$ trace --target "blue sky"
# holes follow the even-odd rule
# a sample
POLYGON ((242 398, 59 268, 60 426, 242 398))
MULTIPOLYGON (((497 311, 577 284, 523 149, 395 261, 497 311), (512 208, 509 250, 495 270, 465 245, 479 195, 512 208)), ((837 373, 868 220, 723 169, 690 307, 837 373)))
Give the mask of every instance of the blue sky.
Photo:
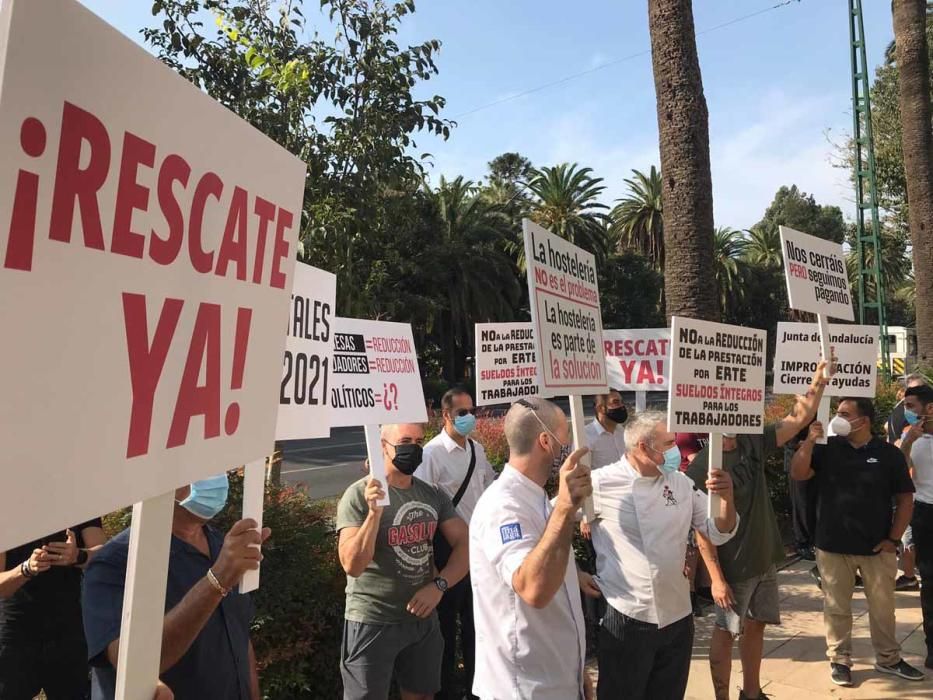
MULTIPOLYGON (((400 41, 413 43, 436 37, 443 45, 439 59, 440 75, 421 89, 447 97, 446 117, 459 121, 448 142, 426 136, 417 139, 419 150, 434 154, 433 179, 461 174, 477 181, 485 175, 487 162, 504 151, 518 151, 540 166, 575 160, 605 179, 607 204, 625 193, 624 181, 633 168, 645 170, 659 162, 654 94, 650 55, 637 56, 549 88, 477 111, 472 111, 521 92, 650 49, 645 0, 418 0, 416 13, 405 22, 400 41)), ((699 52, 709 110, 716 224, 744 229, 758 221, 780 184, 796 184, 823 203, 838 204, 849 218, 854 207, 847 172, 833 167, 834 142, 841 143, 852 128, 847 3, 843 0, 801 0, 721 28, 715 27, 776 5, 780 0, 693 0, 699 52)), ((147 0, 82 0, 87 7, 139 42, 139 29, 152 23, 147 0)), ((876 66, 893 34, 888 0, 864 0, 870 66, 876 66)))

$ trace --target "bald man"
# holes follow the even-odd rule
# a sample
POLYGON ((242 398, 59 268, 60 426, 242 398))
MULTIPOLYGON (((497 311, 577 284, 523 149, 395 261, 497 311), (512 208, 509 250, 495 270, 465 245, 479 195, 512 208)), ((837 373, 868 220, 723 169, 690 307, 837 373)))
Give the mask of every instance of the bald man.
POLYGON ((345 700, 375 700, 388 697, 392 676, 396 676, 402 700, 429 700, 441 687, 441 665, 444 643, 435 609, 446 591, 466 575, 469 564, 467 525, 456 513, 449 497, 437 488, 411 476, 421 463, 424 431, 420 424, 383 425, 381 439, 387 484, 367 476, 349 487, 338 505, 336 526, 339 533, 339 560, 347 575, 345 619, 340 661, 345 700), (452 549, 447 565, 439 572, 434 563, 432 541, 438 526, 452 549), (377 505, 387 491, 391 502, 387 507, 377 505))

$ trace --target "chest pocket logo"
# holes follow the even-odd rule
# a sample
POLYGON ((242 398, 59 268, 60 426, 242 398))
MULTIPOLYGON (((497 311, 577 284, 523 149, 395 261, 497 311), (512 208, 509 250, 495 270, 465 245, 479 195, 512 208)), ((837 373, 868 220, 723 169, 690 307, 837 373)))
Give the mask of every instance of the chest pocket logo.
POLYGON ((663 491, 663 496, 665 500, 665 506, 675 506, 679 504, 669 486, 665 485, 663 491))
POLYGON ((878 459, 873 457, 867 459, 866 462, 870 464, 874 464, 878 463, 878 459))

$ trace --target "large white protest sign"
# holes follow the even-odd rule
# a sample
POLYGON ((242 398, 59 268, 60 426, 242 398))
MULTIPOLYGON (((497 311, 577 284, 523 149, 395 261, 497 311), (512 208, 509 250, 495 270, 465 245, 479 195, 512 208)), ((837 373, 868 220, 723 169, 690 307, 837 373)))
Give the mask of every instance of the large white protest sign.
MULTIPOLYGON (((857 396, 874 398, 876 390, 877 376, 876 364, 879 340, 877 326, 834 324, 829 324, 830 342, 838 359, 836 370, 824 392, 825 396, 857 396)), ((808 390, 821 356, 819 327, 815 324, 780 322, 778 326, 774 370, 773 391, 777 394, 802 394, 808 390)))
POLYGON ((529 323, 478 323, 475 327, 476 381, 476 406, 513 402, 518 399, 538 395, 537 372, 533 325, 529 323))
POLYGON ((667 391, 670 359, 670 329, 636 329, 626 330, 604 329, 603 334, 606 360, 610 388, 627 391, 667 391))
POLYGON ((791 308, 849 321, 854 321, 854 316, 843 247, 839 244, 781 226, 780 233, 783 252, 786 284, 791 308))
POLYGON ((330 392, 333 321, 335 317, 336 276, 300 262, 296 266, 287 331, 286 347, 283 360, 276 431, 276 440, 285 440, 327 437, 330 433, 330 392))
POLYGON ((526 265, 532 319, 536 338, 538 374, 542 395, 549 396, 605 393, 608 386, 602 334, 602 325, 596 265, 593 255, 526 219, 523 224, 526 265))
POLYGON ((427 414, 417 356, 410 324, 336 317, 333 326, 333 346, 331 388, 332 423, 333 427, 401 423, 427 422, 427 414))
POLYGON ((672 340, 669 397, 668 430, 675 432, 754 434, 763 432, 764 424, 765 363, 766 331, 674 316, 672 320, 671 336, 672 340))
POLYGON ((305 183, 305 165, 77 3, 69 1, 4 0, 0 17, 0 153, 0 324, 6 340, 0 377, 0 441, 5 449, 0 474, 1 550, 264 456, 273 445, 288 306, 305 183))

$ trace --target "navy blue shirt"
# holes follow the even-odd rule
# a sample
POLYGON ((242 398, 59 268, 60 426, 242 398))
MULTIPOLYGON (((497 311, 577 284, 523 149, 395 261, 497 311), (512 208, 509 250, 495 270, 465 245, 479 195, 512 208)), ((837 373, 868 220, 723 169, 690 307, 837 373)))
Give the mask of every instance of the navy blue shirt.
MULTIPOLYGON (((251 682, 248 652, 250 623, 254 612, 251 597, 232 591, 214 611, 186 654, 161 678, 173 691, 177 700, 251 700, 251 682)), ((106 651, 109 644, 119 638, 130 532, 128 528, 104 546, 92 561, 85 575, 83 595, 84 624, 93 676, 93 700, 111 700, 115 693, 116 671, 108 661, 106 651)), ((210 558, 173 535, 171 542, 165 608, 168 613, 205 575, 219 554, 223 543, 223 535, 206 525, 204 529, 209 544, 210 558)))

